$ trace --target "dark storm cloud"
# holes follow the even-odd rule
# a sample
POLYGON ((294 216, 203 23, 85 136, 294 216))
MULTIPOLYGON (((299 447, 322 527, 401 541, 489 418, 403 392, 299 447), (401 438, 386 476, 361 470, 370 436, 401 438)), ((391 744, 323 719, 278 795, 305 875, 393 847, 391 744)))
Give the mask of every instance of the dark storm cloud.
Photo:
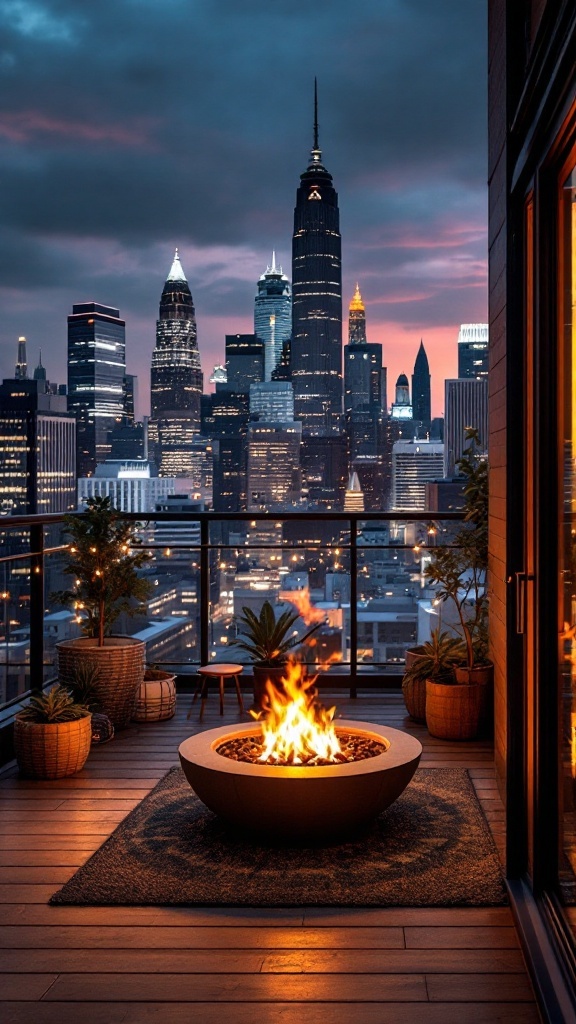
POLYGON ((299 173, 304 169, 311 140, 312 77, 319 77, 321 144, 341 199, 345 275, 367 280, 379 316, 386 305, 393 318, 407 323, 426 315, 436 323, 454 322, 468 304, 472 320, 483 305, 477 294, 484 242, 485 138, 485 6, 483 0, 325 0, 296 0, 283 6, 257 0, 107 0, 83 5, 71 0, 5 0, 0 9, 0 143, 3 147, 0 222, 4 229, 1 271, 5 295, 2 372, 11 371, 13 339, 20 332, 61 337, 70 303, 94 292, 136 317, 153 319, 171 245, 183 246, 200 318, 251 317, 255 277, 263 270, 271 247, 280 248, 288 271, 292 207, 299 173), (434 264, 429 255, 435 239, 445 259, 434 264), (407 302, 416 278, 425 297, 407 302), (42 293, 42 312, 37 309, 31 287, 42 293))

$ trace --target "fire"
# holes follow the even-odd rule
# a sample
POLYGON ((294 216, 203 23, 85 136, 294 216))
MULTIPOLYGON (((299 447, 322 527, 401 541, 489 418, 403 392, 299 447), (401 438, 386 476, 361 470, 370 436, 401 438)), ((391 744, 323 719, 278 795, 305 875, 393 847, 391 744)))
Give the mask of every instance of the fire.
POLYGON ((268 680, 266 684, 267 707, 261 718, 263 750, 259 762, 301 765, 315 758, 337 762, 342 752, 333 721, 336 708, 325 709, 317 700, 317 692, 314 687, 314 678, 307 678, 302 665, 293 659, 287 664, 286 675, 282 679, 283 690, 278 689, 268 680))
POLYGON ((310 588, 306 587, 300 590, 291 590, 281 591, 280 595, 280 599, 293 604, 306 625, 312 625, 312 624, 325 621, 326 617, 326 611, 318 608, 310 602, 309 589, 310 588))

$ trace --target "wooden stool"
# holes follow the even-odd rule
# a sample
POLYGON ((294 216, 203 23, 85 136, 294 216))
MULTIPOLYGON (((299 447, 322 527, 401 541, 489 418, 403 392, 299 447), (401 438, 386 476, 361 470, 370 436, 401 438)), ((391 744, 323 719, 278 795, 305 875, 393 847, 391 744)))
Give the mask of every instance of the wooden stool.
POLYGON ((200 693, 201 699, 201 707, 199 720, 202 721, 208 690, 209 679, 214 678, 219 680, 220 716, 224 714, 224 678, 233 678, 235 685, 240 712, 244 711, 242 695, 239 683, 239 676, 243 670, 243 665, 231 663, 204 665, 198 669, 200 679, 195 691, 187 718, 191 716, 193 706, 200 693))

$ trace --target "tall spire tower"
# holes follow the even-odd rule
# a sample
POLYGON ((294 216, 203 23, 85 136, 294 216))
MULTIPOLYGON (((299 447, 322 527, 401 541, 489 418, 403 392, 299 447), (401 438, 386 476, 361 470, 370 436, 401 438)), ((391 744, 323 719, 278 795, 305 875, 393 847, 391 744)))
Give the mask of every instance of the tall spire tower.
POLYGON ((270 381, 282 355, 283 344, 291 337, 291 316, 292 312, 291 291, 288 279, 276 264, 276 255, 273 251, 271 263, 260 277, 257 286, 254 311, 254 332, 259 339, 264 342, 265 370, 265 380, 270 381))
POLYGON ((18 353, 17 362, 15 368, 15 379, 27 379, 28 375, 27 368, 26 337, 21 335, 18 340, 18 353))
POLYGON ((291 359, 296 419, 302 421, 304 436, 338 434, 341 429, 342 407, 342 323, 341 238, 339 228, 338 196, 333 186, 333 179, 322 163, 322 155, 319 144, 317 85, 315 79, 313 145, 307 169, 301 175, 295 206, 292 257, 292 286, 293 298, 291 359))
POLYGON ((429 429, 431 420, 431 379, 427 355, 422 340, 421 340, 414 366, 414 371, 412 377, 412 393, 413 419, 423 424, 423 429, 429 429))
POLYGON ((364 303, 363 303, 358 283, 357 283, 354 295, 349 305, 349 327, 348 336, 349 344, 367 344, 366 327, 366 316, 364 303))
POLYGON ((193 439, 200 429, 200 409, 203 381, 197 338, 195 309, 190 289, 176 248, 173 262, 162 292, 156 329, 156 346, 152 355, 151 382, 151 406, 153 438, 158 447, 161 475, 192 476, 188 456, 191 451, 193 439))

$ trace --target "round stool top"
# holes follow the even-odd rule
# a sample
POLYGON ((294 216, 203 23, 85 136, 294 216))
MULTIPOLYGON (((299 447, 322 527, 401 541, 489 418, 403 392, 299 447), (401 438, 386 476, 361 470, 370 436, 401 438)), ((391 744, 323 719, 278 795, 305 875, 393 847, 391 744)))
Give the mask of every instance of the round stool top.
POLYGON ((235 675, 239 674, 243 671, 243 666, 239 664, 229 663, 213 663, 215 664, 206 665, 199 668, 198 672, 202 674, 218 676, 235 675))

